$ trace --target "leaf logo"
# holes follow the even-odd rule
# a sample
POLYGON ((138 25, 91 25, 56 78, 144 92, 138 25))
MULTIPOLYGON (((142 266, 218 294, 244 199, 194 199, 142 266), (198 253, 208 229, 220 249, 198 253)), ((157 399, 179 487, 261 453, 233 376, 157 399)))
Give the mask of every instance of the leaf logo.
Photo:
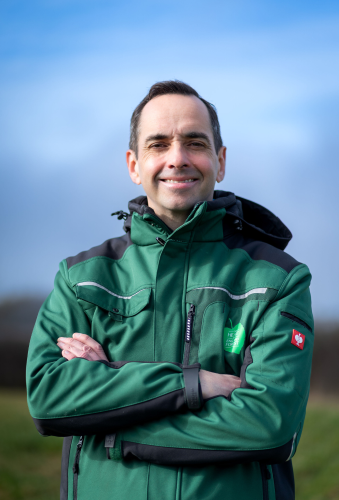
POLYGON ((230 353, 240 354, 240 353, 245 341, 246 335, 243 325, 240 323, 236 324, 234 327, 230 318, 227 320, 230 322, 231 328, 227 327, 224 328, 224 335, 223 339, 225 351, 232 352, 230 353))

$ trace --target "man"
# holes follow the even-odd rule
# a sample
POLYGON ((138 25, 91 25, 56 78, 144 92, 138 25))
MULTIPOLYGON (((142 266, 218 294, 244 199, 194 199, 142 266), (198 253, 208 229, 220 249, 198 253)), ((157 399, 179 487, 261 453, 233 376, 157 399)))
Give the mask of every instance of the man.
POLYGON ((147 196, 129 202, 130 215, 118 211, 119 218, 124 218, 126 234, 62 262, 55 283, 55 288, 40 311, 30 344, 27 368, 28 403, 37 428, 44 435, 65 436, 62 461, 61 499, 212 499, 264 499, 289 500, 295 497, 291 462, 301 435, 309 389, 313 336, 313 323, 309 291, 310 273, 306 266, 297 262, 283 251, 292 235, 277 217, 259 205, 222 191, 214 191, 214 184, 224 179, 226 150, 222 143, 217 115, 213 106, 199 96, 195 90, 181 82, 161 82, 154 85, 133 113, 127 164, 132 181, 143 186, 147 196))

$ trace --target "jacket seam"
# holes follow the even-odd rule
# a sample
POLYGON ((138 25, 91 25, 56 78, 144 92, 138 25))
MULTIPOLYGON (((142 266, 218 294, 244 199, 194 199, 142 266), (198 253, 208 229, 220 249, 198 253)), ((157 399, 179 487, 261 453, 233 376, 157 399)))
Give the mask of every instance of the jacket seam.
POLYGON ((69 278, 69 271, 67 267, 67 262, 65 258, 61 263, 61 264, 63 267, 62 271, 60 270, 61 271, 61 275, 63 279, 68 287, 68 288, 74 292, 72 285, 69 278))
POLYGON ((83 261, 77 263, 72 266, 68 269, 68 271, 72 270, 80 266, 86 265, 86 264, 95 260, 106 260, 110 262, 110 263, 115 262, 121 262, 125 257, 129 250, 134 246, 136 246, 136 244, 132 242, 132 244, 127 247, 124 253, 119 259, 115 259, 104 255, 99 255, 91 257, 83 261))
POLYGON ((278 301, 283 291, 287 286, 289 282, 294 276, 296 274, 302 269, 307 269, 307 266, 304 264, 300 264, 294 268, 286 277, 282 284, 281 285, 275 298, 274 301, 278 301))
POLYGON ((197 448, 193 447, 183 446, 178 447, 161 444, 162 445, 156 444, 148 443, 135 440, 131 441, 129 440, 125 440, 122 438, 123 441, 147 446, 153 446, 157 448, 179 449, 185 449, 201 451, 218 451, 222 452, 227 451, 234 452, 251 451, 255 452, 256 451, 260 451, 273 450, 282 446, 285 446, 290 440, 281 444, 272 447, 266 448, 252 448, 254 449, 248 448, 235 449, 227 448, 229 449, 206 448, 197 448))
POLYGON ((285 276, 288 274, 286 270, 277 264, 274 264, 264 259, 252 259, 248 252, 242 248, 234 248, 232 249, 228 247, 224 240, 222 242, 230 252, 241 252, 245 256, 249 263, 258 262, 264 262, 267 266, 277 270, 283 274, 285 276))
MULTIPOLYGON (((202 338, 203 334, 203 330, 205 318, 206 313, 208 308, 214 304, 226 304, 226 302, 222 301, 215 301, 213 302, 208 304, 204 311, 202 320, 201 324, 201 328, 199 341, 198 352, 198 358, 199 360, 199 355, 202 338)), ((225 318, 225 311, 223 314, 223 321, 225 318)))
POLYGON ((153 322, 152 326, 153 334, 153 348, 152 352, 153 356, 153 361, 157 360, 156 359, 156 333, 157 311, 157 306, 156 308, 157 300, 157 282, 159 267, 159 265, 163 251, 164 251, 164 247, 163 246, 157 256, 158 257, 157 262, 156 272, 155 275, 154 296, 154 303, 153 322))

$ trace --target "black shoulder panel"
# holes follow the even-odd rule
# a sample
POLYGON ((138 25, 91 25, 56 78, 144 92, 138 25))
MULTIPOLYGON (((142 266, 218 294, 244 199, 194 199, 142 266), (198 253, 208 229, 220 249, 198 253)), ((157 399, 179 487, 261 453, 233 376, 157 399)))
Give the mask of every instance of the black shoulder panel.
POLYGON ((129 246, 133 244, 132 243, 130 233, 128 233, 120 237, 114 238, 107 240, 100 245, 92 248, 90 250, 84 251, 73 257, 69 257, 66 259, 68 268, 69 269, 76 264, 83 262, 91 258, 99 256, 104 256, 116 260, 120 259, 129 246))
POLYGON ((288 273, 300 264, 300 263, 288 254, 281 250, 267 243, 247 237, 241 231, 237 231, 223 240, 227 247, 231 249, 240 248, 246 251, 253 260, 264 260, 273 264, 277 265, 282 268, 288 273))

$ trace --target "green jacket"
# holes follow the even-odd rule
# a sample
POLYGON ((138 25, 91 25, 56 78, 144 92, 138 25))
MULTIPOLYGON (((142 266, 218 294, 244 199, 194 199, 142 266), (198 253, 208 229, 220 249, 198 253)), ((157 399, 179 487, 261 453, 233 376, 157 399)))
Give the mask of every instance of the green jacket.
POLYGON ((309 287, 311 277, 308 269, 283 251, 292 235, 277 217, 259 205, 217 190, 214 201, 197 204, 183 225, 172 232, 147 205, 146 198, 140 197, 129 203, 130 215, 123 213, 126 234, 61 262, 54 289, 40 310, 30 343, 27 366, 28 405, 37 428, 42 435, 64 436, 62 463, 61 500, 69 499, 209 500, 290 500, 295 497, 291 460, 300 438, 308 398, 313 340, 313 324, 309 287), (75 331, 90 335, 103 346, 109 362, 93 362, 82 359, 64 360, 56 343, 58 336, 71 336, 75 331), (227 398, 221 396, 202 400, 198 374, 200 366, 206 370, 241 377, 241 386, 227 398))

